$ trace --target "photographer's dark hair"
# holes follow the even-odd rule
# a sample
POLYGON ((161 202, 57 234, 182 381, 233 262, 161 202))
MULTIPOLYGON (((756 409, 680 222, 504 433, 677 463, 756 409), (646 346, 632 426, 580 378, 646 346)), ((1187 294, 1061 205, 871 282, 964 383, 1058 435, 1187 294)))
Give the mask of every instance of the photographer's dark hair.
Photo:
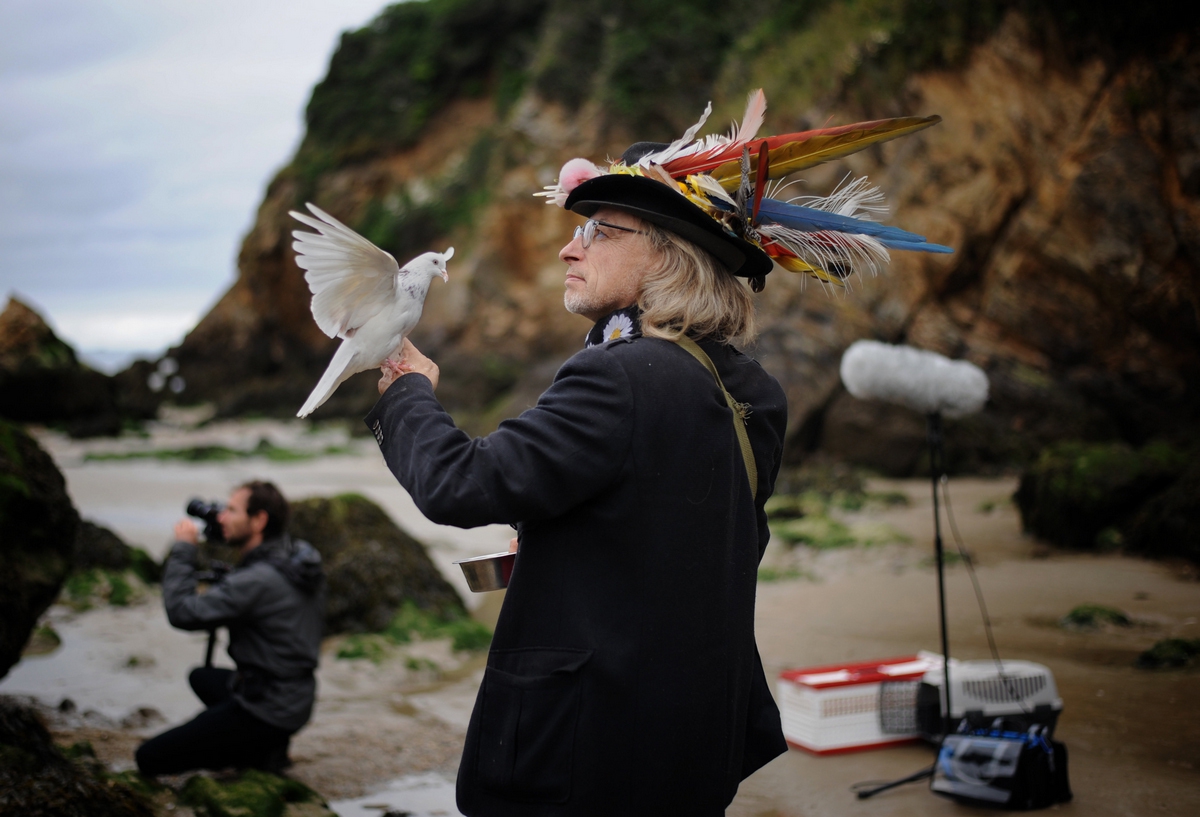
POLYGON ((290 508, 288 502, 273 483, 264 481, 253 481, 242 484, 239 488, 248 490, 247 512, 250 517, 261 511, 267 511, 268 521, 263 533, 263 539, 270 539, 280 536, 287 530, 290 519, 290 508))

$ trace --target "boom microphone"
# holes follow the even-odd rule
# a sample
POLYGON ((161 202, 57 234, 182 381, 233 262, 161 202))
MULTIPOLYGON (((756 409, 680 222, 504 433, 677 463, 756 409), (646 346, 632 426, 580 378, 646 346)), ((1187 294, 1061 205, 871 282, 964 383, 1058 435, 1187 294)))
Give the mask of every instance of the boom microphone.
POLYGON ((988 398, 988 382, 986 374, 978 367, 966 361, 954 361, 942 355, 908 346, 895 346, 875 341, 859 340, 852 344, 843 355, 840 368, 841 377, 850 394, 861 399, 877 399, 906 406, 925 414, 943 414, 951 418, 977 412, 988 398))

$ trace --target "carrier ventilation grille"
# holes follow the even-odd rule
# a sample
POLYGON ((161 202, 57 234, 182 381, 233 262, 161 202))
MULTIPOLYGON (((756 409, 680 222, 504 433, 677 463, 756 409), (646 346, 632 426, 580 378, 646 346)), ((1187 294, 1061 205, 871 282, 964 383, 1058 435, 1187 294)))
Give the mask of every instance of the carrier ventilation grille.
POLYGON ((968 696, 978 701, 990 703, 1003 703, 1028 699, 1040 692, 1046 686, 1046 678, 1040 674, 1032 676, 1008 676, 974 680, 963 680, 962 691, 968 696))

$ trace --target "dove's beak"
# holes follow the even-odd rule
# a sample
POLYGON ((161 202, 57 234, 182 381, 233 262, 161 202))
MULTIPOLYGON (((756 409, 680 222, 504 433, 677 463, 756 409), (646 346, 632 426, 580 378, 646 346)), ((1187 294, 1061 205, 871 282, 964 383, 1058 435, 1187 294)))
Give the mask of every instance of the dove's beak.
POLYGON ((440 274, 442 279, 444 282, 448 283, 448 272, 445 270, 441 270, 440 274))

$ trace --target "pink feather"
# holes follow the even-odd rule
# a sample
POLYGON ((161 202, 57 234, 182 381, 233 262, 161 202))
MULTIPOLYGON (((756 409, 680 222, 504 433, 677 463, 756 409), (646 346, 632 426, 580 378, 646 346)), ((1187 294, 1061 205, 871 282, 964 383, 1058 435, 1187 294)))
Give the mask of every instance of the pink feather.
POLYGON ((574 158, 564 164, 559 175, 559 186, 568 194, 584 182, 602 175, 602 171, 591 162, 582 158, 574 158))

